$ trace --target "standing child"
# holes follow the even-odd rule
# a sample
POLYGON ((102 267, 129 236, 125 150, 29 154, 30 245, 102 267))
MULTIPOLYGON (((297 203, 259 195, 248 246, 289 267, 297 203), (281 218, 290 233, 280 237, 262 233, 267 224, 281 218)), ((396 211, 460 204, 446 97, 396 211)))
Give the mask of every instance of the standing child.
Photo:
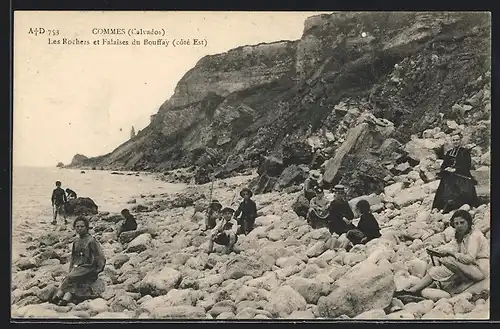
POLYGON ((56 220, 58 215, 62 213, 64 220, 65 224, 67 224, 66 211, 65 213, 64 207, 67 202, 67 199, 65 191, 61 188, 61 184, 60 180, 55 182, 56 187, 53 191, 51 199, 53 210, 53 219, 52 224, 57 224, 56 220))
POLYGON ((257 216, 257 210, 255 202, 250 198, 254 195, 251 190, 247 188, 241 189, 240 195, 243 199, 238 208, 234 214, 234 217, 236 220, 241 213, 241 216, 238 221, 238 223, 240 226, 240 231, 246 235, 253 229, 254 223, 257 216))
POLYGON ((209 235, 209 244, 208 248, 207 253, 211 253, 213 249, 213 243, 226 246, 227 253, 230 253, 238 239, 237 236, 238 224, 235 219, 232 218, 234 211, 232 208, 225 207, 221 212, 222 214, 222 219, 218 221, 218 222, 209 235))

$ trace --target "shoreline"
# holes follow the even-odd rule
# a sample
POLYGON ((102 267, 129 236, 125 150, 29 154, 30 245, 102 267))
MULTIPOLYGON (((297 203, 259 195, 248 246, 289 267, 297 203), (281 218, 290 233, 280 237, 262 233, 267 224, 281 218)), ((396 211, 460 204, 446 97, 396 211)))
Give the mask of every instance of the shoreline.
MULTIPOLYGON (((452 314, 445 314, 440 311, 443 303, 427 299, 418 304, 424 309, 406 308, 401 301, 394 302, 391 290, 403 289, 418 280, 418 273, 425 265, 425 248, 430 244, 441 244, 450 232, 441 230, 451 215, 431 214, 428 210, 436 187, 436 182, 411 187, 394 196, 363 196, 382 208, 376 213, 383 237, 349 251, 333 250, 337 238, 325 229, 313 229, 292 211, 292 206, 302 190, 290 193, 274 192, 252 196, 259 210, 254 230, 247 236, 239 236, 237 251, 226 255, 222 246, 215 245, 213 254, 206 254, 207 236, 203 230, 204 220, 192 215, 198 204, 206 204, 210 196, 211 183, 200 185, 186 184, 186 188, 179 192, 146 195, 140 200, 147 208, 133 213, 139 224, 137 232, 130 240, 120 241, 106 229, 115 224, 112 213, 91 223, 107 257, 107 265, 101 277, 106 283, 106 290, 100 298, 61 308, 43 301, 48 290, 59 285, 67 270, 67 265, 51 259, 35 266, 35 273, 61 273, 34 293, 27 289, 38 276, 23 284, 26 270, 13 273, 15 288, 12 312, 17 317, 50 317, 136 319, 192 318, 213 319, 279 319, 283 318, 302 319, 354 318, 377 319, 488 319, 489 296, 476 301, 470 295, 462 294, 444 301, 452 306, 452 314), (372 290, 382 287, 389 292, 382 297, 387 305, 387 312, 372 306, 363 307, 363 311, 353 311, 341 306, 348 295, 372 305, 372 290), (178 278, 175 284, 165 286, 161 283, 167 273, 178 278), (395 241, 391 235, 394 231, 406 237, 402 242, 395 241), (454 311, 453 305, 458 301, 465 305, 464 311, 454 311), (342 288, 334 288, 339 279, 343 284, 342 288), (293 303, 283 302, 283 298, 289 298, 293 303), (364 288, 360 293, 357 281, 364 288), (30 304, 30 297, 37 301, 30 304), (344 315, 338 314, 339 306, 344 315)), ((240 199, 237 193, 254 178, 254 174, 214 180, 212 198, 236 209, 240 199)), ((56 232, 63 245, 48 250, 68 254, 70 246, 68 238, 69 232, 56 232)), ((489 214, 489 204, 476 209, 476 226, 481 227, 489 214)))

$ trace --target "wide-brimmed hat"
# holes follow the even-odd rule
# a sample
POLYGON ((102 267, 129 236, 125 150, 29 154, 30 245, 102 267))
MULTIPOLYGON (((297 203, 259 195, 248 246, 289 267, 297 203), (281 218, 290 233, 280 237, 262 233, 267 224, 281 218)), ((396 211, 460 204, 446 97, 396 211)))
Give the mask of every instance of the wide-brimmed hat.
POLYGON ((221 203, 217 200, 212 200, 212 201, 209 206, 209 209, 214 211, 218 211, 222 209, 223 207, 221 203))
POLYGON ((248 188, 243 188, 240 192, 240 196, 243 197, 243 193, 245 192, 249 193, 250 198, 251 197, 253 196, 253 192, 248 188))
POLYGON ((320 173, 315 171, 311 171, 309 175, 312 178, 316 180, 320 180, 321 179, 321 175, 320 173))
POLYGON ((229 207, 226 207, 222 209, 221 213, 223 214, 228 213, 232 214, 236 211, 235 210, 229 207))
POLYGON ((345 192, 345 186, 343 185, 337 184, 339 185, 335 185, 334 187, 334 191, 340 191, 345 192))

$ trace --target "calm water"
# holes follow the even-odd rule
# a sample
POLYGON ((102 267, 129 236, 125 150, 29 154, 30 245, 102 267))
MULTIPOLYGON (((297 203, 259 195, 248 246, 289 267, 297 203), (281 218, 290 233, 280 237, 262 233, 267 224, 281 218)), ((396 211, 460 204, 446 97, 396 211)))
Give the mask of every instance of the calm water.
POLYGON ((183 189, 185 185, 166 183, 145 175, 136 176, 120 175, 112 175, 110 171, 87 171, 83 175, 80 170, 50 168, 19 167, 13 168, 12 193, 12 246, 14 259, 21 250, 19 242, 28 236, 37 237, 42 231, 55 229, 50 223, 52 215, 51 198, 52 191, 55 187, 55 180, 61 180, 63 189, 70 187, 81 197, 90 197, 98 206, 100 211, 118 212, 125 207, 128 200, 141 194, 176 192, 183 189))

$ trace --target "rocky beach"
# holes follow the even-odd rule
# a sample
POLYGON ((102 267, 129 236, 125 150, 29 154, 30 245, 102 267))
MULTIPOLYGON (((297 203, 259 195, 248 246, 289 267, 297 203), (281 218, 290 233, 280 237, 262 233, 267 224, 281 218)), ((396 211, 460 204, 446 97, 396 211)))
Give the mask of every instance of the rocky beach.
MULTIPOLYGON (((44 233, 31 241, 25 241, 27 252, 13 265, 12 298, 12 317, 78 318, 87 319, 171 319, 175 318, 222 319, 319 319, 487 319, 489 315, 489 278, 450 298, 443 298, 436 290, 420 300, 409 301, 393 298, 394 291, 409 287, 424 275, 429 258, 425 251, 425 247, 442 245, 453 237, 453 229, 447 225, 451 216, 428 211, 439 181, 424 183, 414 170, 398 177, 398 182, 387 186, 384 193, 364 196, 371 204, 382 229, 382 237, 348 251, 335 249, 338 236, 330 234, 326 228, 313 229, 291 209, 301 192, 273 192, 253 196, 259 209, 255 229, 247 236, 241 236, 233 252, 227 255, 219 245, 211 255, 206 254, 207 240, 202 212, 192 215, 208 203, 211 184, 191 185, 181 192, 138 196, 130 200, 128 205, 138 220, 139 229, 121 235, 118 240, 114 231, 121 220, 119 214, 104 212, 91 216, 91 233, 101 242, 108 263, 97 281, 103 286, 102 296, 76 305, 57 306, 47 302, 68 271, 70 245, 75 236, 71 229, 62 229, 44 233)), ((214 181, 213 195, 223 204, 235 207, 239 200, 238 191, 258 176, 254 171, 245 175, 214 181)), ((475 224, 490 240, 490 203, 471 210, 475 224)))
POLYGON ((47 302, 68 271, 68 257, 75 234, 70 228, 44 232, 21 241, 26 247, 22 256, 13 263, 12 294, 12 317, 25 317, 100 319, 375 319, 380 320, 489 319, 489 277, 451 298, 438 289, 426 289, 420 297, 394 298, 394 292, 410 287, 423 277, 430 260, 425 248, 440 246, 454 239, 454 230, 449 224, 451 215, 430 210, 439 182, 438 176, 444 153, 450 149, 452 134, 461 133, 463 146, 470 151, 472 172, 481 206, 461 206, 473 215, 474 225, 490 241, 490 191, 491 69, 489 59, 489 16, 475 13, 342 13, 313 16, 305 21, 303 36, 298 40, 239 47, 222 54, 205 56, 180 80, 173 96, 162 105, 148 126, 110 153, 92 159, 78 153, 67 167, 90 171, 149 171, 164 183, 183 184, 182 190, 136 193, 124 204, 138 220, 138 230, 115 236, 121 217, 117 211, 88 210, 92 233, 102 245, 108 263, 97 280, 101 297, 59 307, 47 302), (367 200, 380 226, 382 236, 348 250, 339 250, 338 236, 324 228, 312 229, 304 218, 303 184, 312 169, 321 172, 325 191, 339 183, 345 186, 351 208, 361 199, 367 200), (203 212, 212 198, 236 209, 243 186, 252 189, 258 212, 253 232, 241 236, 230 255, 217 245, 214 253, 206 254, 208 244, 203 212))

